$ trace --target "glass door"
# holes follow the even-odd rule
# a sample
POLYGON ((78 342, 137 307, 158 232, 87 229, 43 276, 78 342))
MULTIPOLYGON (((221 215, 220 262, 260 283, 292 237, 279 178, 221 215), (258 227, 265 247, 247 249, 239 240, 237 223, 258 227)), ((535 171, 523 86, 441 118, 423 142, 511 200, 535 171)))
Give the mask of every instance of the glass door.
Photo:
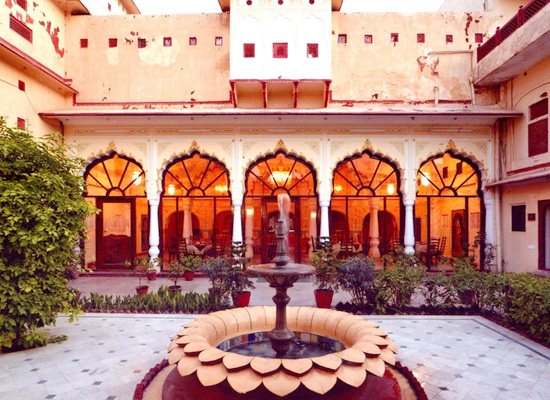
POLYGON ((133 233, 135 229, 132 202, 132 200, 120 199, 99 199, 98 203, 98 207, 101 211, 98 216, 97 230, 98 256, 98 268, 103 268, 107 269, 124 267, 124 261, 134 259, 133 233))

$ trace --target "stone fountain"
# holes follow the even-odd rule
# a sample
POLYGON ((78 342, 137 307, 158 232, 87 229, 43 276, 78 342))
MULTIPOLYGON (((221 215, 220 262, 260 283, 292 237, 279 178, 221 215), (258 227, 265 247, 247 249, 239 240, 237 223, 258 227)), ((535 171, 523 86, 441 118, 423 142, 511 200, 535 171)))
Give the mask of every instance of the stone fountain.
POLYGON ((287 253, 288 230, 287 225, 290 200, 287 195, 280 195, 278 199, 280 215, 277 227, 277 250, 273 263, 252 266, 247 269, 248 274, 265 278, 276 291, 274 298, 275 306, 238 308, 212 313, 190 322, 173 337, 168 349, 168 362, 154 369, 156 376, 146 377, 147 389, 139 385, 136 390, 137 398, 172 400, 211 399, 332 399, 347 400, 355 399, 390 400, 427 399, 421 388, 406 368, 395 367, 396 344, 374 323, 357 316, 333 310, 308 307, 288 307, 289 298, 286 291, 300 278, 315 273, 312 266, 290 262, 287 253))

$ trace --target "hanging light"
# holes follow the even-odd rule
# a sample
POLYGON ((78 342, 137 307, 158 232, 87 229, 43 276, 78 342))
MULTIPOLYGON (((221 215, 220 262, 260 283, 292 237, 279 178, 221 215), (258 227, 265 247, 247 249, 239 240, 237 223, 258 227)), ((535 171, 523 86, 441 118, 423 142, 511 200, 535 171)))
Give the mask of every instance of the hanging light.
POLYGON ((246 215, 251 216, 254 214, 254 208, 250 207, 246 209, 246 215))
POLYGON ((389 183, 391 184, 388 184, 387 188, 387 192, 389 195, 393 195, 395 192, 395 185, 393 183, 389 183))
POLYGON ((220 193, 224 193, 227 192, 228 188, 226 185, 216 185, 215 187, 215 191, 220 193))
POLYGON ((312 219, 317 217, 317 213, 314 211, 312 211, 310 215, 310 216, 312 219))
POLYGON ((282 166, 277 170, 272 171, 272 173, 273 177, 276 182, 277 183, 282 185, 286 182, 290 174, 290 172, 288 171, 284 171, 282 167, 282 166))
POLYGON ((139 171, 134 171, 132 175, 134 182, 135 185, 140 185, 142 181, 141 172, 139 171))
POLYGON ((426 172, 422 174, 421 179, 421 184, 424 186, 428 186, 430 184, 429 177, 430 179, 430 174, 427 172, 426 172))
POLYGON ((175 187, 174 184, 169 184, 168 187, 168 194, 170 195, 174 195, 175 191, 175 187))

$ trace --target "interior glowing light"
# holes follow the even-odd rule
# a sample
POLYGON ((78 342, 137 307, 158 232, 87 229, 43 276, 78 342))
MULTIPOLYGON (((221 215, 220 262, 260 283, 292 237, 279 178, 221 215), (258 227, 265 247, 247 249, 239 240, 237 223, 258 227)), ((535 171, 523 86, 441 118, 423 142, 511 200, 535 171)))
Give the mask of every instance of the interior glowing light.
POLYGON ((254 208, 250 207, 251 208, 247 208, 246 211, 246 215, 252 216, 254 213, 254 208))
POLYGON ((310 216, 311 218, 315 218, 317 217, 317 213, 314 211, 312 212, 311 212, 310 216))
POLYGON ((421 183, 423 186, 427 186, 430 184, 429 177, 430 179, 430 174, 427 172, 425 172, 421 177, 421 183))
POLYGON ((215 187, 215 191, 218 192, 223 193, 227 192, 228 188, 226 185, 216 185, 215 187))
POLYGON ((388 184, 387 188, 387 192, 389 195, 393 195, 395 192, 395 185, 391 183, 389 184, 388 184))
POLYGON ((281 169, 277 170, 272 171, 273 178, 274 178, 276 182, 280 184, 284 184, 287 180, 290 174, 290 172, 288 171, 284 171, 281 169))
POLYGON ((174 184, 169 184, 168 187, 168 194, 170 195, 174 195, 175 191, 175 187, 174 184))
POLYGON ((338 192, 342 191, 342 186, 340 185, 336 185, 334 188, 335 193, 336 192, 338 192))
POLYGON ((142 179, 140 171, 134 171, 132 175, 133 180, 135 185, 140 185, 142 181, 142 179))

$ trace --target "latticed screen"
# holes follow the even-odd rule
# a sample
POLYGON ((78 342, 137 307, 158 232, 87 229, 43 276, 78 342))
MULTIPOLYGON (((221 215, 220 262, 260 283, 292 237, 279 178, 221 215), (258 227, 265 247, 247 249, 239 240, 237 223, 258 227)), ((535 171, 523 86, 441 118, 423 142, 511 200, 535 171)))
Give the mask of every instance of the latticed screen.
POLYGON ((10 28, 25 39, 32 43, 33 35, 33 31, 29 28, 23 23, 14 17, 15 16, 10 15, 10 28))

